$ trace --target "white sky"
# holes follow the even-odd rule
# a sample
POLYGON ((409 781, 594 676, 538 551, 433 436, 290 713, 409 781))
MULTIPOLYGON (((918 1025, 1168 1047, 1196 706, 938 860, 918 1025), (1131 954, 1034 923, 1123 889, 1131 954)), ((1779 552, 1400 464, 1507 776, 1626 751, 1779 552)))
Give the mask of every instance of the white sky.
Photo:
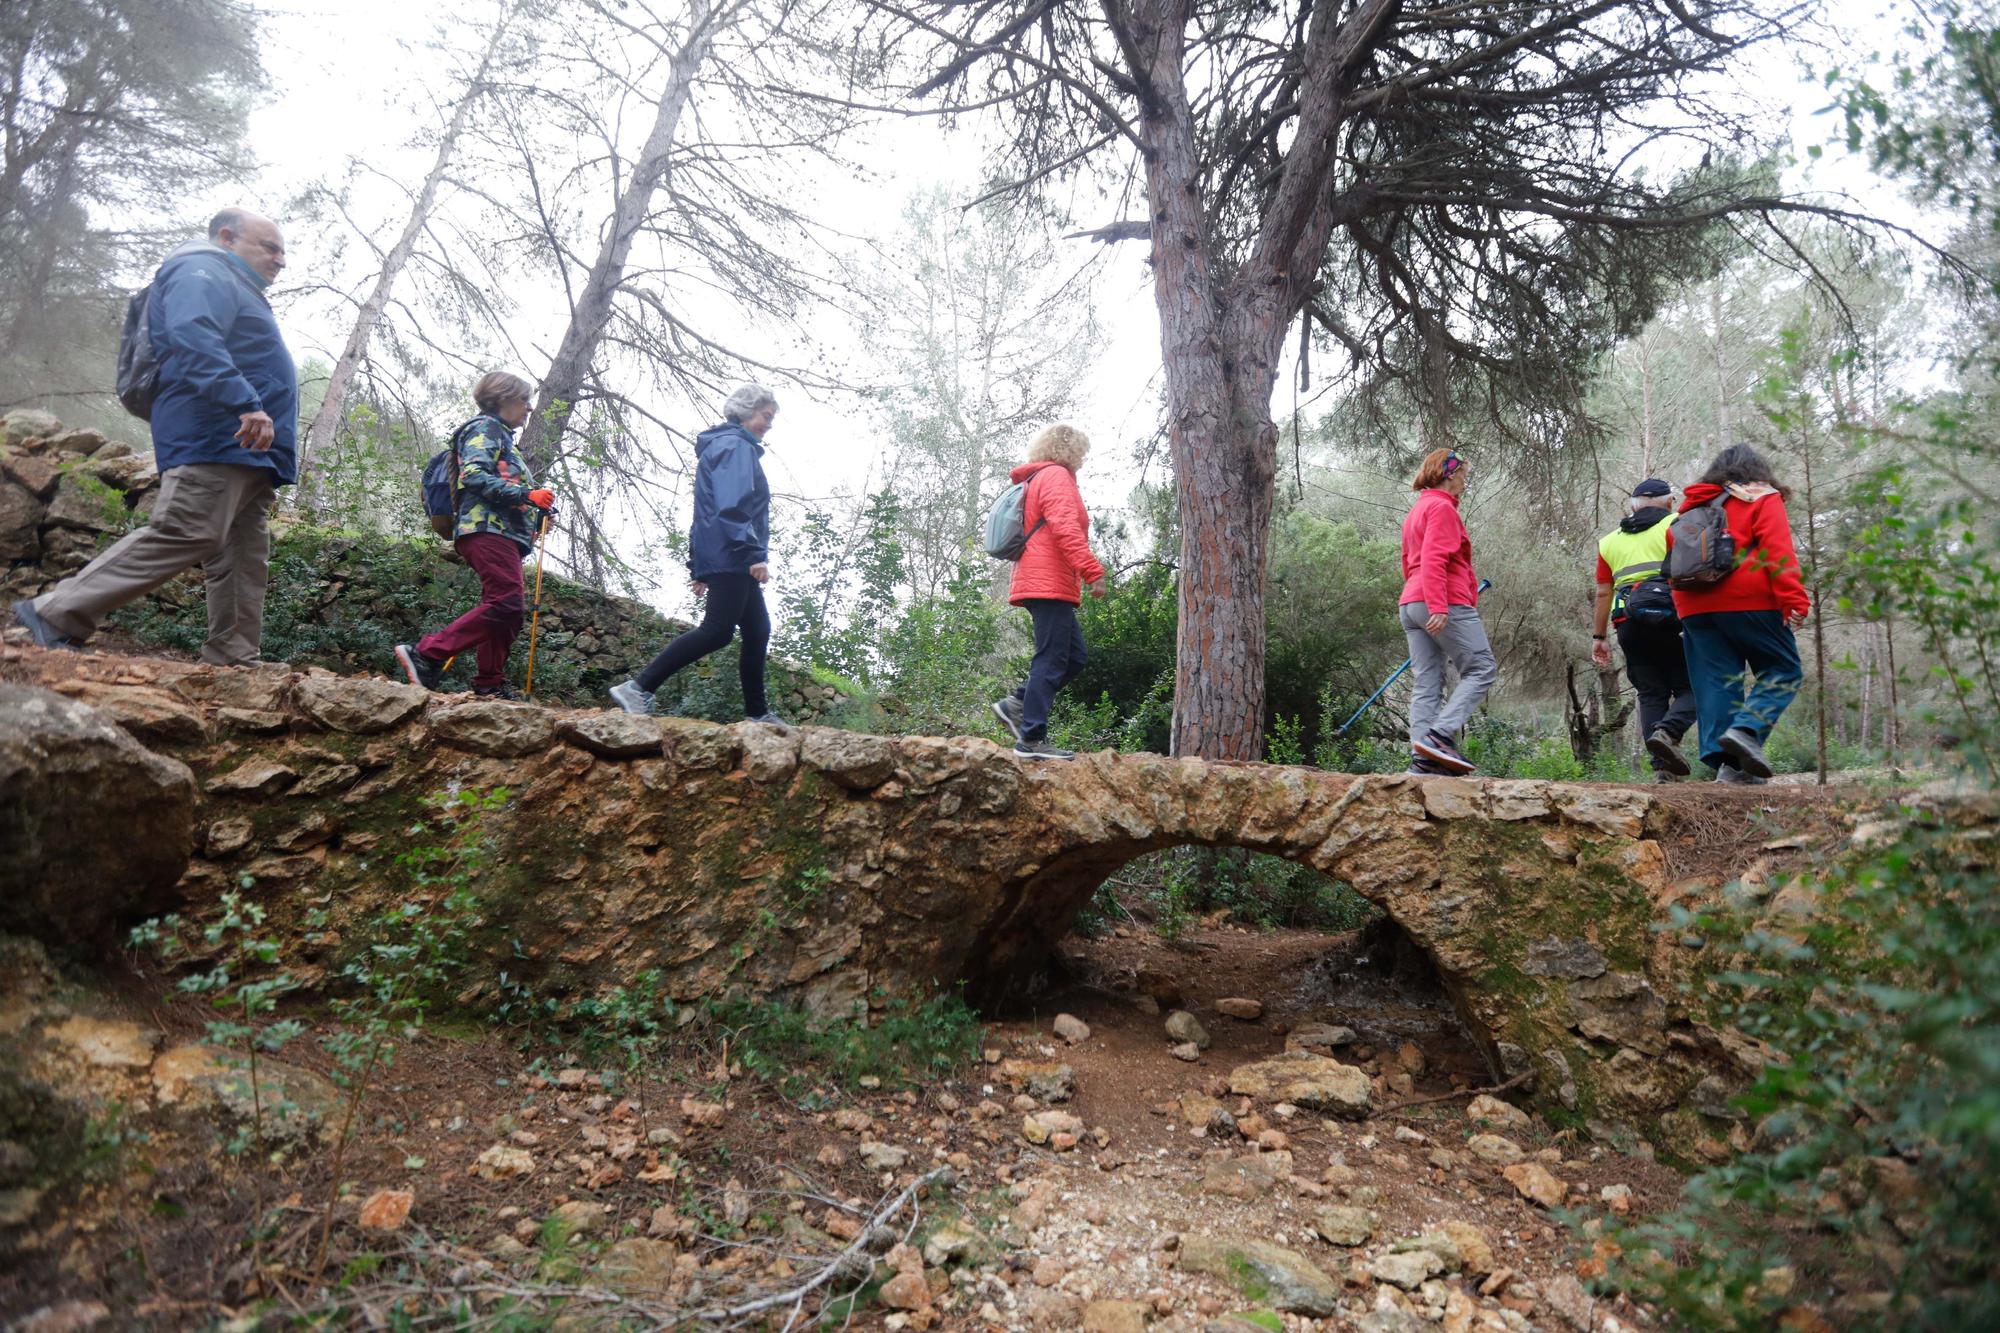
MULTIPOLYGON (((250 143, 264 166, 255 201, 281 218, 286 201, 312 179, 334 174, 350 156, 371 160, 392 176, 415 183, 429 164, 429 148, 411 148, 413 101, 456 91, 422 44, 445 14, 464 17, 468 7, 411 0, 287 0, 265 24, 265 64, 275 91, 251 116, 250 143)), ((1123 243, 1106 255, 1098 288, 1099 316, 1109 341, 1084 389, 1077 421, 1097 444, 1083 481, 1095 508, 1122 504, 1137 473, 1129 461, 1133 443, 1153 434, 1158 405, 1158 327, 1143 244, 1123 243)), ((886 235, 912 193, 940 182, 960 188, 974 185, 979 155, 964 138, 950 138, 931 118, 882 125, 851 151, 875 176, 868 182, 829 177, 814 206, 835 231, 886 235)), ((822 498, 879 483, 886 448, 873 421, 847 395, 814 396, 778 385, 783 409, 765 461, 775 489, 796 498, 822 498)), ((1830 144, 1838 129, 1834 117, 1818 115, 1826 95, 1800 72, 1795 55, 1772 51, 1757 76, 1743 81, 1774 107, 1790 104, 1790 134, 1801 157, 1807 144, 1830 144)), ((1816 190, 1843 189, 1868 207, 1908 213, 1887 186, 1830 146, 1811 177, 1816 190)), ((323 304, 288 314, 286 332, 296 356, 334 359, 348 328, 323 304)), ((1848 38, 1880 51, 1901 9, 1870 4, 1842 17, 1848 38)), ((548 328, 514 328, 518 344, 549 349, 562 330, 559 293, 522 300, 524 310, 548 310, 548 328)), ((314 256, 294 240, 289 258, 295 274, 313 271, 314 256)), ((1284 377, 1275 404, 1282 421, 1291 408, 1290 377, 1284 377)), ((837 316, 818 321, 836 343, 844 330, 837 316)), ((1095 244, 1069 241, 1078 263, 1095 244)), ((385 200, 381 212, 400 226, 401 212, 385 200)), ((1812 62, 1823 68, 1833 57, 1824 53, 1812 62)), ((684 421, 690 433, 709 422, 684 421)))

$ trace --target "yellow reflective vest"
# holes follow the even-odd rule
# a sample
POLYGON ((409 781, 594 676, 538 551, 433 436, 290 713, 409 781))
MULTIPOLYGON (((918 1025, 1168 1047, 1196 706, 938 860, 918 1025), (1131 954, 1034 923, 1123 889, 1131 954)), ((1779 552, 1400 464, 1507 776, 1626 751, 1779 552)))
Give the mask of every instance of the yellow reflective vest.
POLYGON ((1600 538, 1598 553, 1612 573, 1612 584, 1616 591, 1613 610, 1614 618, 1622 615, 1623 592, 1644 579, 1661 576, 1667 552, 1667 530, 1678 514, 1670 514, 1668 518, 1639 533, 1627 533, 1620 527, 1600 538))

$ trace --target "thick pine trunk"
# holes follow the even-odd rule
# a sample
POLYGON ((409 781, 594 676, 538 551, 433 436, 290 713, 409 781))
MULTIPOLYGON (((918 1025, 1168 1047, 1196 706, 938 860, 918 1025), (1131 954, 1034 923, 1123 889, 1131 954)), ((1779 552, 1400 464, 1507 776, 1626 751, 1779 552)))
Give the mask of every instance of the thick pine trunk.
POLYGON ((653 197, 665 176, 683 112, 691 96, 694 80, 710 50, 718 8, 709 0, 694 0, 689 11, 687 40, 669 63, 668 81, 657 102, 655 120, 617 198, 597 254, 572 307, 571 316, 519 442, 527 464, 538 477, 548 478, 569 416, 586 389, 617 293, 625 278, 631 249, 651 210, 653 197))
POLYGON ((299 476, 305 478, 309 459, 331 448, 344 414, 346 394, 364 358, 373 332, 389 302, 398 279, 430 221, 438 193, 475 104, 483 96, 492 62, 503 43, 514 11, 510 8, 496 25, 471 84, 454 109, 401 234, 384 257, 376 283, 358 313, 348 339, 329 376, 325 394, 308 428, 297 460, 299 476))
POLYGON ((1273 498, 1277 432, 1270 408, 1283 323, 1275 307, 1227 310, 1212 275, 1198 190, 1198 162, 1178 50, 1166 43, 1149 68, 1156 96, 1141 123, 1152 228, 1156 304, 1160 312, 1169 444, 1174 465, 1181 534, 1175 703, 1170 742, 1173 754, 1237 760, 1261 759, 1266 654, 1264 580, 1273 498))

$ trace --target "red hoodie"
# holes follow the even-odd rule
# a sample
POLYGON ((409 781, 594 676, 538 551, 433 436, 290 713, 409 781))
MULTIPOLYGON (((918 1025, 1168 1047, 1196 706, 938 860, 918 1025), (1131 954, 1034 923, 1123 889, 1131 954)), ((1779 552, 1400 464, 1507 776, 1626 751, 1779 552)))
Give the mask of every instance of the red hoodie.
POLYGON ((1477 580, 1472 566, 1470 537, 1458 511, 1458 499, 1443 488, 1430 488, 1421 492, 1402 525, 1402 567, 1406 579, 1398 606, 1422 601, 1430 614, 1442 614, 1452 606, 1477 606, 1478 598, 1477 580))
POLYGON ((1018 465, 1011 473, 1011 482, 1028 481, 1023 508, 1024 530, 1032 534, 1012 576, 1009 599, 1014 606, 1029 600, 1053 600, 1080 603, 1079 581, 1098 582, 1105 571, 1088 546, 1090 520, 1073 473, 1067 466, 1049 461, 1018 465))
MULTIPOLYGON (((1674 589, 1673 596, 1680 617, 1726 611, 1778 610, 1788 615, 1805 615, 1811 606, 1802 581, 1783 497, 1766 486, 1732 487, 1722 506, 1737 553, 1736 570, 1718 582, 1697 589, 1674 589)), ((1723 489, 1707 482, 1688 485, 1680 513, 1684 515, 1714 499, 1723 489)), ((1671 551, 1674 528, 1668 528, 1668 546, 1671 551)))

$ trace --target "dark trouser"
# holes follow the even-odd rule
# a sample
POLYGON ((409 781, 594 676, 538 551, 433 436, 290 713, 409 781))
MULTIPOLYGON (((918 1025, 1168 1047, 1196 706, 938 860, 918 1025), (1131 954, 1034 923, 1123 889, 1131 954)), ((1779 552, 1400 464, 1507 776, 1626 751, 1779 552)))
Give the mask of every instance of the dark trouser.
POLYGON ((1641 737, 1649 736, 1658 728, 1678 743, 1697 718, 1696 699, 1691 686, 1679 621, 1648 625, 1628 620, 1617 624, 1616 635, 1625 660, 1627 673, 1637 695, 1641 737))
POLYGON ((524 553, 512 540, 494 533, 479 533, 457 537, 453 546, 481 581, 481 601, 445 628, 419 638, 417 652, 430 661, 443 662, 469 649, 475 650, 477 668, 473 683, 476 689, 493 690, 506 685, 505 669, 509 652, 525 621, 522 567, 524 553))
POLYGON ((1033 624, 1034 654, 1026 682, 1014 692, 1023 705, 1023 739, 1040 740, 1046 737, 1048 717, 1055 695, 1079 675, 1089 660, 1080 628, 1077 604, 1053 599, 1025 599, 1021 604, 1028 610, 1033 624))
POLYGON ((635 678, 639 687, 650 695, 678 670, 726 646, 739 628, 743 637, 739 657, 739 673, 746 716, 757 717, 769 712, 765 691, 765 670, 771 627, 760 584, 748 574, 718 574, 705 577, 707 588, 704 618, 699 625, 676 638, 635 678))
POLYGON ((1710 612, 1682 618, 1684 653, 1699 713, 1700 759, 1716 769, 1730 761, 1719 740, 1731 728, 1739 728, 1763 742, 1797 693, 1804 675, 1795 639, 1778 610, 1710 612))

